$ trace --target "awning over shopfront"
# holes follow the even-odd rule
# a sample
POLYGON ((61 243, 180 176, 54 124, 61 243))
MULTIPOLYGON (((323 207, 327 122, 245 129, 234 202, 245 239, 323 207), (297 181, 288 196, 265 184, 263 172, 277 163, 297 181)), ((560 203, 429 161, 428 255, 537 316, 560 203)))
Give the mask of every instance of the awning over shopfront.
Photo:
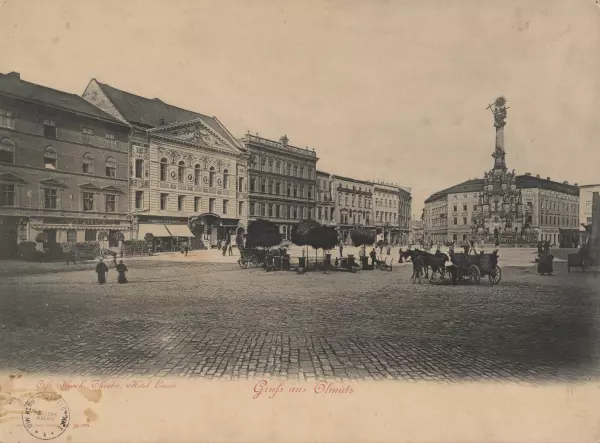
POLYGON ((190 230, 187 225, 167 225, 166 227, 173 237, 195 237, 195 236, 190 230))
POLYGON ((159 224, 139 224, 138 238, 143 239, 146 234, 149 233, 156 237, 172 237, 171 233, 166 229, 165 225, 159 224))

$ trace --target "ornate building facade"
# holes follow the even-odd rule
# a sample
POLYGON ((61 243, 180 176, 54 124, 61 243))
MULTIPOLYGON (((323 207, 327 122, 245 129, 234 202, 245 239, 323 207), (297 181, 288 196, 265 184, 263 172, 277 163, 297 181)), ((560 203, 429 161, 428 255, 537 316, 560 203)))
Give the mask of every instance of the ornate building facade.
POLYGON ((219 239, 241 243, 247 224, 247 154, 244 146, 238 142, 218 119, 169 105, 158 99, 149 99, 122 91, 92 79, 82 97, 131 126, 129 170, 130 168, 130 207, 132 218, 132 239, 143 239, 149 233, 156 239, 155 246, 160 250, 172 250, 189 241, 196 248, 215 247, 219 239))
POLYGON ((129 136, 129 126, 94 106, 78 96, 21 80, 19 73, 0 74, 0 254, 14 255, 17 242, 35 240, 37 235, 43 233, 47 243, 71 243, 98 240, 98 233, 104 230, 112 244, 116 239, 129 236, 128 201, 127 141, 129 136))
POLYGON ((248 168, 249 182, 249 220, 267 219, 272 221, 279 226, 283 240, 290 239, 293 225, 305 219, 316 219, 316 164, 318 160, 315 151, 290 145, 287 136, 283 136, 277 141, 271 140, 254 135, 248 134, 241 140, 249 154, 248 168))
POLYGON ((374 199, 374 221, 379 239, 391 243, 405 243, 408 239, 410 227, 411 199, 410 190, 394 184, 378 181, 373 183, 374 199))

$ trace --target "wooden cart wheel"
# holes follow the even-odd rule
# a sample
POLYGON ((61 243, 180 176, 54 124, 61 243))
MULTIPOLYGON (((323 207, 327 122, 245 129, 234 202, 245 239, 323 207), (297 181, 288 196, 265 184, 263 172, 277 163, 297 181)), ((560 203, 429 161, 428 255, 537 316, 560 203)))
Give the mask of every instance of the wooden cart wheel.
POLYGON ((498 284, 501 280, 501 270, 500 268, 497 264, 491 273, 488 275, 490 283, 494 285, 498 284))
POLYGON ((249 260, 250 267, 255 268, 256 268, 259 266, 258 259, 256 255, 252 255, 248 260, 249 260))
POLYGON ((238 264, 242 270, 247 268, 247 262, 244 260, 240 258, 239 260, 238 258, 238 264))
POLYGON ((469 279, 471 283, 475 284, 479 284, 480 282, 481 275, 479 270, 477 266, 472 264, 469 268, 469 279))

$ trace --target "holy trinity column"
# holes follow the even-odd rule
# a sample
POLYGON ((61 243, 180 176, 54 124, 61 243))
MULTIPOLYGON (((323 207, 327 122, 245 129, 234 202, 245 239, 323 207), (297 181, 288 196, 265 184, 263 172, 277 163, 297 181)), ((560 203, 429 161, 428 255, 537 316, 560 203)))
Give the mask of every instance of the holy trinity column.
POLYGON ((523 226, 523 208, 521 194, 516 185, 515 171, 508 172, 506 164, 506 154, 504 144, 504 130, 507 114, 506 99, 500 96, 488 108, 493 114, 496 133, 494 151, 492 155, 494 162, 493 168, 488 172, 484 173, 484 186, 479 195, 479 201, 473 219, 473 233, 478 240, 508 242, 516 241, 517 237, 521 234, 523 226))

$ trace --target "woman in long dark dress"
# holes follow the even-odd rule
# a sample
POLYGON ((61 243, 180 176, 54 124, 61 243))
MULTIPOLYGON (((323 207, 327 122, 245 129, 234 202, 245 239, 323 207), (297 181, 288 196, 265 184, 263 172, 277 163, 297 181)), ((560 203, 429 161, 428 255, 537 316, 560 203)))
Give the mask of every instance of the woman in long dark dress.
POLYGON ((118 283, 126 283, 128 282, 126 278, 125 273, 129 270, 123 262, 123 260, 120 260, 118 266, 117 264, 116 269, 118 273, 118 283))

